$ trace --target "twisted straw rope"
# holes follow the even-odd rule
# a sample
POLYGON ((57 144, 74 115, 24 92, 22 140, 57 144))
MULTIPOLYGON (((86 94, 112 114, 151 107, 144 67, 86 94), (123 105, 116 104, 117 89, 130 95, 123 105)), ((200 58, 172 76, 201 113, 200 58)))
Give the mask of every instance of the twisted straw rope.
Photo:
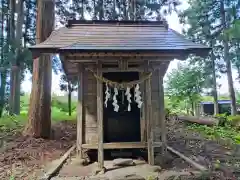
POLYGON ((147 75, 138 80, 136 80, 128 82, 121 82, 121 83, 114 81, 109 80, 103 77, 101 77, 97 75, 96 76, 96 72, 95 74, 94 71, 88 68, 85 70, 87 70, 93 73, 94 77, 102 82, 114 87, 121 88, 125 88, 129 87, 130 88, 134 87, 134 85, 143 83, 144 81, 148 79, 152 76, 152 72, 148 73, 147 74, 147 75))

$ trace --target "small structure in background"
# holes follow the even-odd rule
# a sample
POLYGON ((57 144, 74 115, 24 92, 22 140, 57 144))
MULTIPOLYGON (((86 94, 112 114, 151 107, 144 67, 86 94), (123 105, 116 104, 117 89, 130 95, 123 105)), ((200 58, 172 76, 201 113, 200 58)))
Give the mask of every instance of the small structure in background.
MULTIPOLYGON (((214 103, 210 101, 204 101, 200 103, 200 114, 210 115, 214 115, 214 103)), ((219 108, 219 114, 223 114, 226 113, 228 115, 232 114, 231 113, 231 100, 218 100, 219 108)), ((240 105, 237 105, 237 111, 239 115, 240 113, 240 105)))

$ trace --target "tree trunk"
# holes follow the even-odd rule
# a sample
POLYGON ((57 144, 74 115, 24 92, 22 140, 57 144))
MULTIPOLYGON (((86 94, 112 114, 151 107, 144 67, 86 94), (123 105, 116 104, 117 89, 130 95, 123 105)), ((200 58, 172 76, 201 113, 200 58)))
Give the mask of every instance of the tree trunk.
POLYGON ((195 107, 194 109, 194 103, 192 99, 191 101, 191 115, 194 116, 194 111, 195 107))
POLYGON ((71 116, 72 109, 71 106, 71 94, 72 90, 70 89, 72 89, 70 84, 68 81, 68 104, 69 116, 71 116))
POLYGON ((178 116, 179 120, 186 121, 199 124, 212 126, 217 125, 219 124, 219 120, 214 118, 208 117, 204 117, 188 116, 180 116, 182 115, 178 116))
POLYGON ((128 20, 127 6, 128 4, 127 0, 123 0, 124 6, 123 4, 124 11, 123 9, 124 13, 124 20, 128 20))
POLYGON ((1 71, 0 77, 1 75, 1 80, 0 95, 0 117, 2 117, 2 115, 5 103, 5 95, 6 81, 6 76, 7 78, 6 73, 6 71, 2 72, 1 71))
POLYGON ((99 20, 103 20, 104 18, 104 1, 102 0, 100 0, 100 9, 99 16, 99 20))
MULTIPOLYGON (((4 70, 2 66, 3 66, 4 52, 3 48, 4 46, 4 25, 5 15, 2 11, 1 18, 1 35, 0 39, 1 45, 1 58, 0 67, 1 65, 0 76, 1 76, 0 79, 1 83, 0 84, 0 117, 2 117, 2 113, 4 108, 5 100, 4 102, 5 92, 5 84, 6 78, 4 78, 4 70)), ((4 7, 4 2, 2 0, 1 6, 3 10, 4 7)))
POLYGON ((81 5, 81 20, 82 20, 86 19, 84 17, 84 0, 82 0, 81 5))
POLYGON ((11 73, 11 77, 10 77, 12 84, 11 82, 10 92, 13 94, 10 94, 10 98, 12 106, 11 108, 13 114, 20 114, 20 88, 21 82, 20 75, 21 77, 20 66, 20 62, 21 60, 19 58, 21 51, 22 44, 23 28, 24 15, 23 8, 23 0, 18 0, 17 9, 18 18, 17 19, 16 36, 15 41, 17 44, 17 55, 16 59, 13 60, 12 64, 11 73))
POLYGON ((96 0, 93 0, 93 7, 94 11, 93 20, 97 20, 97 16, 96 7, 96 0))
MULTIPOLYGON (((10 39, 9 44, 11 48, 11 51, 14 51, 12 47, 14 47, 15 37, 15 21, 14 16, 16 8, 16 1, 14 0, 10 0, 10 6, 9 11, 10 9, 9 26, 9 41, 10 39)), ((13 70, 15 68, 11 68, 10 79, 10 89, 9 106, 9 114, 12 115, 14 114, 14 98, 15 98, 13 94, 15 94, 15 78, 14 80, 13 75, 14 75, 13 70)), ((11 63, 13 63, 15 60, 16 59, 11 59, 11 63)), ((12 53, 15 54, 15 52, 12 53)))
MULTIPOLYGON (((228 40, 226 36, 223 38, 224 50, 224 59, 226 63, 227 72, 228 82, 229 90, 231 101, 231 113, 232 115, 236 115, 237 114, 236 101, 235 92, 233 84, 232 71, 231 62, 229 58, 229 49, 228 40)), ((221 20, 225 31, 227 29, 227 25, 225 12, 224 1, 220 1, 220 4, 221 20)))
MULTIPOLYGON (((211 60, 212 72, 213 80, 212 78, 213 84, 213 89, 212 94, 214 102, 214 115, 217 115, 219 112, 218 95, 217 92, 217 84, 216 79, 215 64, 215 60, 213 52, 213 50, 211 50, 211 60)), ((212 44, 212 42, 210 43, 212 44)), ((212 47, 212 45, 210 46, 212 47)))
MULTIPOLYGON (((52 64, 50 55, 43 55, 34 61, 33 65, 32 92, 31 90, 30 104, 28 116, 28 122, 25 128, 24 133, 25 135, 29 135, 34 137, 49 138, 51 134, 51 91, 52 69, 51 64, 52 64)), ((43 42, 51 33, 54 27, 54 10, 55 4, 54 0, 38 0, 37 7, 38 12, 37 17, 37 43, 43 42)))

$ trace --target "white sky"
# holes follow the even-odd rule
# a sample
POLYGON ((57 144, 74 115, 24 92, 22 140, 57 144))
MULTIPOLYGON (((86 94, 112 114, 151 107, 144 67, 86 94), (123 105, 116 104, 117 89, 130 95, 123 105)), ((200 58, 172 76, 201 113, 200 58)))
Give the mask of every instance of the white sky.
MULTIPOLYGON (((175 30, 181 33, 183 26, 179 23, 179 19, 176 13, 172 13, 172 14, 167 16, 167 20, 170 28, 175 30)), ((56 94, 61 95, 64 93, 60 91, 59 87, 60 75, 57 75, 53 73, 52 78, 52 92, 56 94)), ((221 88, 219 90, 220 93, 223 94, 228 93, 228 86, 227 79, 226 75, 222 75, 222 77, 221 78, 217 80, 218 84, 221 84, 221 88)), ((29 72, 26 76, 25 80, 23 81, 22 86, 23 91, 28 92, 30 93, 31 89, 31 84, 30 75, 29 72)), ((233 75, 234 85, 237 91, 238 90, 240 89, 240 85, 238 81, 236 81, 236 79, 237 75, 236 70, 233 69, 233 75)), ((173 60, 175 61, 172 61, 167 72, 167 73, 171 72, 171 70, 177 67, 178 60, 173 60)), ((187 0, 182 0, 182 4, 179 8, 179 10, 187 9, 188 5, 186 1, 187 0)))

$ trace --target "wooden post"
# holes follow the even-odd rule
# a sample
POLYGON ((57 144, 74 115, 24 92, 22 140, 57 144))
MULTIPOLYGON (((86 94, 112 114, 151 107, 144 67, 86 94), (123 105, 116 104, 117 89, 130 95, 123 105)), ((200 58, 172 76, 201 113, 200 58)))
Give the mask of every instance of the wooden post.
MULTIPOLYGON (((97 118, 98 136, 98 162, 99 168, 100 170, 104 168, 104 158, 103 141, 103 113, 102 90, 102 82, 97 79, 97 118)), ((97 71, 97 75, 100 76, 102 76, 102 67, 101 63, 98 63, 97 71)))
MULTIPOLYGON (((143 104, 143 108, 140 109, 140 113, 141 117, 140 121, 141 125, 140 123, 141 127, 141 142, 145 143, 146 141, 147 143, 146 136, 146 116, 145 114, 147 106, 146 107, 145 98, 146 100, 145 95, 146 94, 144 89, 146 89, 145 85, 146 84, 142 83, 140 85, 140 90, 142 91, 142 95, 144 103, 143 104)), ((143 73, 139 73, 140 78, 141 78, 145 75, 143 73)))
MULTIPOLYGON (((151 95, 151 78, 150 78, 145 81, 145 112, 147 124, 147 135, 148 153, 148 162, 150 165, 154 165, 154 159, 153 144, 153 140, 152 123, 152 112, 151 95)), ((146 64, 146 66, 145 73, 147 70, 148 64, 146 64)))
POLYGON ((161 131, 162 150, 162 154, 165 154, 166 150, 166 133, 165 116, 164 99, 164 94, 163 79, 163 75, 160 71, 159 73, 159 115, 161 131))
POLYGON ((83 135, 83 129, 84 109, 83 90, 84 92, 84 83, 83 79, 84 75, 84 69, 82 64, 80 64, 78 70, 78 96, 77 113, 77 153, 79 157, 80 158, 84 158, 82 157, 82 153, 83 135))

